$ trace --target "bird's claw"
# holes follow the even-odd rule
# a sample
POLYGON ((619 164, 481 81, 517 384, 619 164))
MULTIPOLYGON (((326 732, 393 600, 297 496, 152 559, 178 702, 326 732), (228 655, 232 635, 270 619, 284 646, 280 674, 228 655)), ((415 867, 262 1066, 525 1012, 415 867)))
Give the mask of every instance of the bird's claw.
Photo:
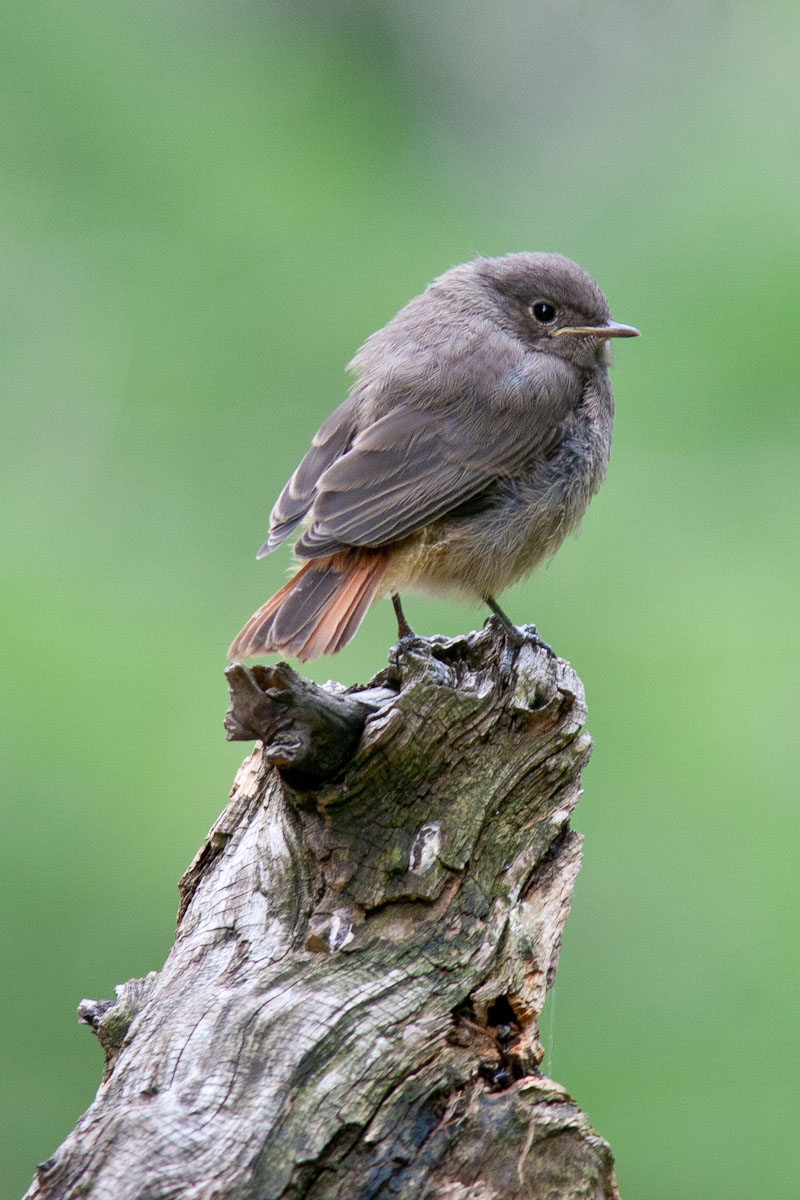
POLYGON ((505 638, 505 646, 503 656, 498 669, 498 686, 501 691, 507 687, 510 681, 515 663, 520 650, 527 645, 535 649, 542 649, 551 657, 557 657, 550 645, 541 638, 535 626, 531 625, 521 627, 510 623, 506 625, 501 622, 505 638))

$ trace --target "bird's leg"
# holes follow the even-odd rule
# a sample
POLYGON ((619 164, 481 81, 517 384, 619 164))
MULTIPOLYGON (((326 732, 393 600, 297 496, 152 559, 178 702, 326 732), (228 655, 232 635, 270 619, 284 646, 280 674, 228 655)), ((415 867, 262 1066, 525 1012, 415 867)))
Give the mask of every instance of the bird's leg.
POLYGON ((393 593, 391 598, 398 626, 398 639, 401 640, 408 638, 410 639, 415 637, 414 632, 405 617, 401 604, 399 594, 393 593))
POLYGON ((508 647, 500 672, 502 678, 507 679, 517 653, 522 646, 527 642, 543 648, 546 652, 555 657, 554 652, 550 646, 541 639, 534 627, 531 634, 514 624, 492 596, 488 595, 483 598, 487 605, 498 619, 502 625, 506 635, 508 647))
POLYGON ((484 598, 487 605, 499 620, 503 626, 509 640, 518 648, 522 646, 526 639, 522 630, 514 624, 492 596, 488 595, 484 598))

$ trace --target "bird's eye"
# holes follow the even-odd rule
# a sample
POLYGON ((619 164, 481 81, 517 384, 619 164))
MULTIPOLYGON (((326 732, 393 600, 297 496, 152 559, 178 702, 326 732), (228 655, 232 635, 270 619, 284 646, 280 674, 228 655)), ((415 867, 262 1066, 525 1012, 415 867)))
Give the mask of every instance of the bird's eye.
POLYGON ((541 301, 533 304, 530 309, 531 314, 537 322, 543 325, 550 325, 555 321, 557 313, 555 306, 545 301, 541 301))

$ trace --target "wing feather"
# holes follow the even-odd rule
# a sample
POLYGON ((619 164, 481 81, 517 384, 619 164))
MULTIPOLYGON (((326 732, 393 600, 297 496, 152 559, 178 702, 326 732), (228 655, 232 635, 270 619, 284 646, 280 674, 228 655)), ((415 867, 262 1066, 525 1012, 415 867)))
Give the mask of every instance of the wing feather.
POLYGON ((270 532, 257 557, 262 557, 274 550, 296 527, 306 514, 313 503, 319 478, 335 459, 346 452, 356 430, 356 397, 352 395, 330 415, 317 432, 308 451, 284 487, 273 508, 270 518, 270 532))
POLYGON ((530 470, 562 440, 583 392, 583 378, 572 365, 551 355, 535 354, 497 378, 490 372, 477 392, 473 386, 439 395, 435 404, 418 395, 398 403, 383 416, 358 430, 365 397, 356 390, 322 425, 306 455, 281 493, 271 515, 270 534, 260 554, 270 552, 308 515, 309 526, 294 547, 300 558, 316 558, 351 547, 380 547, 399 540, 475 499, 496 481, 530 470))
POLYGON ((538 435, 520 436, 519 422, 504 422, 491 432, 481 420, 472 423, 439 414, 404 408, 391 412, 357 437, 347 452, 323 472, 317 484, 317 496, 310 511, 311 524, 294 547, 301 558, 316 557, 349 546, 381 546, 394 542, 433 522, 486 489, 494 480, 518 473, 542 449, 538 435))

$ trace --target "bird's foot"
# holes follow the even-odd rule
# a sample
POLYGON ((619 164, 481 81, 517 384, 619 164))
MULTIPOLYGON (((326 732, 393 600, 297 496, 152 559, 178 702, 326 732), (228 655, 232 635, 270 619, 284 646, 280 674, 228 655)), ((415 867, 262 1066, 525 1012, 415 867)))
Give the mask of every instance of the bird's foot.
POLYGON ((558 657, 550 645, 541 638, 535 625, 528 625, 526 626, 513 626, 514 634, 508 633, 509 639, 515 643, 517 651, 524 645, 529 645, 534 648, 543 649, 550 657, 558 657), (514 641, 516 637, 519 641, 514 641))
POLYGON ((401 657, 412 652, 417 647, 421 647, 426 640, 415 634, 414 630, 409 630, 408 632, 399 637, 391 652, 391 658, 397 663, 401 657))
POLYGON ((541 639, 535 626, 531 625, 521 627, 514 624, 492 596, 488 596, 485 601, 503 628, 506 644, 498 672, 498 682, 502 691, 509 682, 518 653, 526 645, 544 649, 551 657, 557 657, 551 647, 541 639))
POLYGON ((501 691, 507 687, 511 679, 514 667, 520 651, 524 646, 530 646, 534 649, 542 649, 553 658, 557 657, 552 649, 539 635, 534 625, 522 627, 514 625, 507 626, 503 625, 503 630, 505 637, 505 645, 502 658, 498 670, 498 685, 501 691))

